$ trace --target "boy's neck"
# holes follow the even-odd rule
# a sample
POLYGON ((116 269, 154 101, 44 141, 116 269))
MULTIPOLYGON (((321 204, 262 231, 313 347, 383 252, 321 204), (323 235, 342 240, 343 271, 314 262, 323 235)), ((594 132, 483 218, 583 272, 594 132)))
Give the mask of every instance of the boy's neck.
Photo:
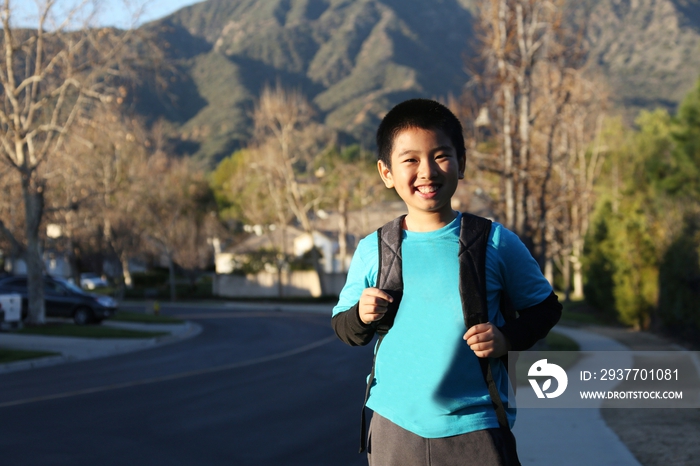
POLYGON ((406 230, 416 232, 428 232, 437 230, 446 226, 452 222, 459 214, 459 213, 451 209, 447 212, 421 212, 419 213, 411 212, 404 218, 403 227, 406 230))

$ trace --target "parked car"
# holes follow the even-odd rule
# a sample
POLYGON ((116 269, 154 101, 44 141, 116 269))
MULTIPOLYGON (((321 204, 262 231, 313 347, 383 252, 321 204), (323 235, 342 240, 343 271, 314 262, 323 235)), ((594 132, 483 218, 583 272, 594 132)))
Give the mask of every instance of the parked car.
MULTIPOLYGON (((98 323, 113 316, 117 309, 117 303, 113 298, 89 293, 67 280, 45 276, 43 277, 46 315, 48 317, 71 317, 78 326, 90 323, 98 323)), ((22 295, 22 318, 25 319, 28 314, 28 288, 26 276, 12 276, 0 278, 0 294, 9 293, 22 295)))
POLYGON ((108 283, 103 279, 99 276, 93 273, 82 273, 80 276, 80 286, 85 289, 92 290, 102 287, 107 287, 108 283))

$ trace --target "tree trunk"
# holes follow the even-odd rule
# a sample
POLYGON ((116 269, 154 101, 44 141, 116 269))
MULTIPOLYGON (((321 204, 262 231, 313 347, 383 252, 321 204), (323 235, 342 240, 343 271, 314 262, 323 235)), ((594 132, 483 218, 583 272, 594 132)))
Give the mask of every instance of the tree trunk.
MULTIPOLYGON (((517 2, 515 6, 516 14, 516 29, 518 46, 520 51, 519 66, 516 78, 518 85, 518 112, 519 150, 518 161, 519 169, 516 184, 516 231, 531 251, 533 243, 530 233, 529 206, 530 195, 529 190, 529 168, 531 152, 531 140, 532 124, 530 119, 531 93, 532 86, 531 77, 533 66, 532 58, 537 46, 533 44, 533 39, 531 25, 525 26, 526 15, 523 10, 523 2, 517 2)), ((530 17, 527 22, 533 21, 534 18, 530 17)))
POLYGON ((71 276, 75 284, 80 287, 81 285, 80 278, 80 274, 77 262, 77 257, 75 253, 76 247, 73 239, 73 235, 72 231, 68 231, 67 237, 68 247, 68 259, 70 270, 71 276))
POLYGON ((562 276, 564 288, 564 301, 569 303, 571 292, 571 285, 570 287, 571 278, 570 253, 564 253, 562 260, 562 276))
POLYGON ((581 239, 577 239, 573 245, 572 257, 573 279, 573 290, 572 299, 584 299, 583 285, 582 257, 582 245, 583 241, 581 239))
POLYGON ((346 272, 347 252, 348 216, 347 209, 348 199, 344 197, 340 199, 338 208, 339 218, 339 234, 338 241, 339 251, 340 271, 344 273, 346 272))
POLYGON ((22 189, 25 211, 25 228, 27 240, 27 249, 24 256, 27 270, 28 290, 28 323, 41 325, 46 322, 43 279, 43 261, 41 255, 41 245, 39 235, 39 230, 43 213, 44 203, 43 190, 32 182, 31 176, 25 175, 22 179, 22 189))
POLYGON ((504 167, 505 184, 504 189, 506 212, 506 227, 511 230, 515 231, 515 206, 516 202, 515 198, 514 179, 514 164, 511 121, 513 98, 512 89, 510 85, 505 85, 503 90, 504 100, 503 125, 504 167))
POLYGON ((281 234, 280 239, 280 252, 277 258, 278 284, 278 297, 283 298, 284 296, 283 269, 286 265, 288 256, 287 240, 287 226, 285 222, 284 224, 284 219, 280 218, 280 222, 278 226, 281 234))
MULTIPOLYGON (((321 255, 319 249, 313 244, 311 251, 311 256, 314 266, 316 272, 318 277, 321 291, 321 296, 327 296, 328 292, 327 287, 325 281, 325 272, 321 264, 321 255)), ((313 232, 311 235, 313 239, 313 232)))
POLYGON ((121 263, 123 279, 125 287, 129 289, 133 288, 133 282, 130 270, 128 258, 126 254, 122 253, 120 257, 120 263, 121 263))
MULTIPOLYGON (((552 236, 547 225, 547 214, 549 209, 548 198, 548 186, 551 179, 554 166, 554 139, 558 125, 558 118, 549 127, 545 157, 546 162, 545 175, 542 184, 539 203, 540 215, 538 225, 540 233, 540 266, 546 269, 547 265, 552 266, 551 261, 551 253, 549 253, 549 246, 552 236)), ((554 115, 559 115, 559 107, 554 115)))
POLYGON ((277 260, 277 279, 278 293, 278 297, 281 298, 284 296, 283 269, 284 264, 282 259, 278 257, 277 260))
POLYGON ((526 245, 531 246, 528 229, 529 224, 527 203, 529 198, 528 188, 527 184, 530 144, 529 102, 529 97, 526 92, 528 87, 521 83, 519 106, 519 143, 520 147, 518 161, 519 167, 516 185, 515 202, 516 200, 515 227, 516 233, 521 236, 526 245))
POLYGON ((508 37, 508 27, 507 12, 508 8, 506 0, 498 0, 497 26, 496 30, 497 38, 496 51, 497 59, 498 73, 501 85, 503 99, 502 130, 504 185, 505 209, 505 224, 508 229, 514 230, 515 224, 514 174, 513 147, 511 121, 514 110, 514 90, 506 64, 506 53, 508 37))
POLYGON ((117 284, 117 289, 115 294, 115 298, 120 302, 124 299, 127 286, 131 289, 131 278, 128 261, 125 256, 118 255, 118 276, 122 276, 122 280, 117 284), (129 285, 127 285, 127 276, 128 278, 129 285))
POLYGON ((544 264, 544 275, 545 277, 552 287, 554 286, 554 273, 553 260, 549 257, 547 257, 544 264))
POLYGON ((170 301, 175 303, 176 299, 175 273, 174 264, 171 251, 167 251, 166 253, 168 260, 169 275, 170 293, 170 301))

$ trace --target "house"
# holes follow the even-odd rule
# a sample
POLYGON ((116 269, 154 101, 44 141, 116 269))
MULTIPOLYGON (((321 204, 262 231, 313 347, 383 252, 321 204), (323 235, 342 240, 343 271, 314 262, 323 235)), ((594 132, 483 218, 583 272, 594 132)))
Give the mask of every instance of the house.
MULTIPOLYGON (((320 296, 322 287, 327 294, 338 294, 344 284, 351 257, 360 239, 398 216, 406 213, 406 206, 402 201, 382 203, 362 210, 349 212, 344 220, 348 233, 345 254, 341 254, 339 244, 339 227, 342 219, 337 212, 321 212, 311 222, 316 231, 313 236, 293 226, 278 229, 274 226, 249 226, 245 229, 250 234, 244 241, 228 249, 222 249, 218 240, 213 240, 217 275, 214 281, 214 294, 219 296, 240 297, 320 296), (320 278, 314 270, 293 270, 286 261, 278 266, 276 251, 286 251, 283 256, 301 258, 311 249, 314 244, 322 253, 321 264, 325 273, 320 278), (243 272, 245 274, 231 275, 235 272, 243 272), (323 288, 319 280, 323 280, 323 288)), ((470 211, 481 215, 488 214, 488 203, 477 194, 467 198, 470 211)), ((462 204, 456 201, 454 208, 461 211, 462 204)))
MULTIPOLYGON (((70 278, 71 274, 70 263, 64 254, 53 251, 45 251, 42 255, 45 271, 49 276, 64 278, 70 278)), ((21 258, 15 258, 5 257, 4 264, 4 271, 14 275, 24 275, 28 272, 25 260, 21 258)))
POLYGON ((283 228, 277 228, 273 225, 264 228, 259 225, 249 228, 251 234, 247 239, 233 247, 224 251, 220 247, 216 248, 215 256, 216 274, 227 274, 244 268, 244 264, 250 263, 251 257, 257 254, 264 263, 264 270, 274 273, 278 268, 274 261, 274 251, 282 251, 284 255, 300 258, 310 251, 314 245, 322 253, 321 263, 324 272, 329 274, 342 271, 341 263, 336 256, 338 252, 338 241, 333 238, 333 234, 318 231, 313 233, 313 236, 293 226, 287 226, 283 228), (269 252, 268 256, 260 256, 260 252, 269 252))

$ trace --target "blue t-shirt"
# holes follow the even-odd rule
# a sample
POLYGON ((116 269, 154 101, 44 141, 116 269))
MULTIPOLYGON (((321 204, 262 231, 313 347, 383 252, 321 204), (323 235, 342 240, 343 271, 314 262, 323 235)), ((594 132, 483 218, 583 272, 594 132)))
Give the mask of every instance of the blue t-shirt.
MULTIPOLYGON (((402 247, 404 294, 393 326, 383 340, 376 359, 375 378, 367 405, 371 409, 405 429, 425 438, 440 438, 499 426, 498 421, 476 356, 463 339, 466 332, 459 293, 459 246, 460 214, 454 221, 439 230, 428 232, 403 231, 402 247)), ((489 321, 498 326, 505 324, 499 310, 500 290, 506 290, 517 310, 530 307, 544 301, 553 290, 542 274, 537 263, 516 235, 494 221, 489 238, 486 256, 486 281, 489 321)), ((333 311, 334 315, 347 310, 356 304, 365 288, 375 287, 378 267, 378 248, 376 232, 360 241, 349 270, 346 284, 333 311)), ((508 377, 499 361, 492 361, 493 374, 505 406, 508 399, 508 377)), ((511 427, 515 417, 514 410, 507 409, 511 427)))

